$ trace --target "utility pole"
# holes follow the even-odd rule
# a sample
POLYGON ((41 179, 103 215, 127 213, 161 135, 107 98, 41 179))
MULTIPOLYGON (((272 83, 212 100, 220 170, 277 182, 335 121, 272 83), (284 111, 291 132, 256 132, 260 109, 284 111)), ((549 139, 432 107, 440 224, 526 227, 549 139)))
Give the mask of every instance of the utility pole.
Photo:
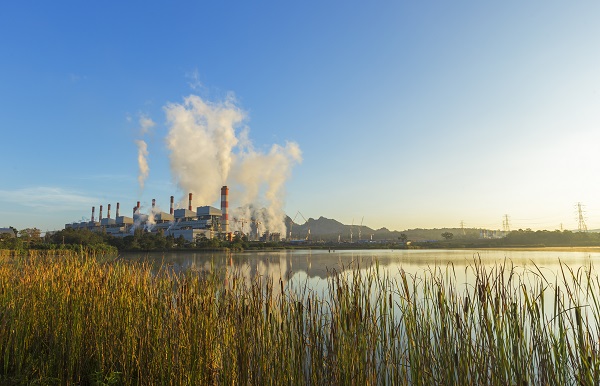
POLYGON ((361 238, 361 233, 363 224, 364 216, 363 216, 361 220, 361 223, 359 229, 359 241, 363 240, 361 238))
POLYGON ((507 232, 506 233, 510 232, 510 225, 508 213, 504 215, 503 224, 503 232, 507 232))
POLYGON ((578 231, 581 232, 587 232, 587 226, 585 222, 584 215, 582 207, 582 205, 579 201, 577 204, 578 218, 578 231))

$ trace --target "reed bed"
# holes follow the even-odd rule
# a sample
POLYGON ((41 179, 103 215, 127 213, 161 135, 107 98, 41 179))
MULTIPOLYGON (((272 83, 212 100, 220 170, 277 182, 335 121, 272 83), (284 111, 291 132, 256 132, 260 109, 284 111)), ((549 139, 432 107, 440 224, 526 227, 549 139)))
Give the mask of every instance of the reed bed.
POLYGON ((226 277, 223 272, 202 274, 197 272, 175 273, 165 267, 157 270, 146 263, 105 262, 84 252, 59 256, 33 255, 27 258, 13 258, 0 264, 0 383, 4 384, 189 385, 205 384, 398 385, 464 384, 469 385, 596 385, 600 383, 598 300, 600 283, 591 266, 574 271, 564 266, 561 277, 546 278, 540 270, 523 275, 507 264, 486 267, 475 261, 470 268, 475 284, 458 283, 452 266, 436 267, 415 278, 401 271, 397 277, 390 277, 376 266, 330 274, 327 292, 320 295, 303 285, 297 288, 257 276, 249 285, 242 277, 226 277))

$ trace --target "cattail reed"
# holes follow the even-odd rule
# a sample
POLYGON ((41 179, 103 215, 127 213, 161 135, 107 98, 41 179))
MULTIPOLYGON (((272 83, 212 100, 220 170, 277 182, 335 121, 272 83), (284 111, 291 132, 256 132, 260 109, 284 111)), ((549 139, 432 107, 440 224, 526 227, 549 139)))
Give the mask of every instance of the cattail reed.
POLYGON ((225 272, 174 272, 166 267, 155 269, 148 264, 113 261, 82 251, 52 255, 34 254, 24 258, 5 254, 0 266, 0 384, 114 384, 135 385, 169 384, 186 385, 209 384, 326 384, 377 385, 484 384, 488 385, 567 384, 596 385, 600 383, 599 338, 599 279, 590 266, 575 271, 563 266, 562 277, 546 279, 543 274, 524 276, 505 264, 486 268, 476 260, 470 268, 475 278, 473 287, 458 283, 452 267, 435 267, 416 277, 401 271, 396 279, 379 272, 378 266, 330 273, 327 291, 320 296, 305 286, 298 288, 264 277, 256 277, 249 283, 240 277, 225 277, 225 272))

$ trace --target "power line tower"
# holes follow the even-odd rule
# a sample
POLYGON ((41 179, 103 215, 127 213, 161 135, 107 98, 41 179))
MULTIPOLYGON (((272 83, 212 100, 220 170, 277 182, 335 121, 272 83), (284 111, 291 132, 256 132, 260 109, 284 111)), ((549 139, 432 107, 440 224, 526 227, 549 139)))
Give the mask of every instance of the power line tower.
POLYGON ((510 232, 510 226, 509 217, 506 213, 504 216, 503 223, 503 232, 507 232, 506 233, 510 232))
POLYGON ((464 225, 465 225, 463 220, 461 220, 460 225, 460 226, 462 233, 463 237, 466 233, 465 232, 464 225))
POLYGON ((578 220, 578 231, 581 232, 587 232, 587 226, 585 222, 584 214, 583 212, 582 205, 579 201, 577 204, 578 220))

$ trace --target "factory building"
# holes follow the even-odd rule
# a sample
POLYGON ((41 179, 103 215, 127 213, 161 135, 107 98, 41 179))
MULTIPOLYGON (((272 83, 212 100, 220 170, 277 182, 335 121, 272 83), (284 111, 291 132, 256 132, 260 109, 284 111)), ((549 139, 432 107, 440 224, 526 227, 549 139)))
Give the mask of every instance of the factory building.
POLYGON ((66 224, 64 228, 81 229, 87 229, 93 231, 102 231, 117 237, 124 237, 133 234, 136 229, 143 229, 149 232, 161 232, 166 236, 172 236, 176 238, 183 236, 185 240, 192 242, 200 240, 204 238, 209 239, 216 237, 231 239, 233 235, 229 232, 228 209, 228 186, 223 186, 221 190, 221 209, 208 206, 202 206, 192 209, 192 193, 188 194, 189 201, 187 209, 174 209, 174 197, 170 196, 170 213, 156 211, 156 200, 152 199, 152 208, 149 214, 141 213, 139 200, 133 208, 132 217, 120 216, 120 204, 117 202, 115 218, 111 218, 111 204, 107 205, 107 217, 103 219, 103 205, 99 206, 99 214, 97 222, 95 216, 95 207, 92 207, 91 221, 66 224))

